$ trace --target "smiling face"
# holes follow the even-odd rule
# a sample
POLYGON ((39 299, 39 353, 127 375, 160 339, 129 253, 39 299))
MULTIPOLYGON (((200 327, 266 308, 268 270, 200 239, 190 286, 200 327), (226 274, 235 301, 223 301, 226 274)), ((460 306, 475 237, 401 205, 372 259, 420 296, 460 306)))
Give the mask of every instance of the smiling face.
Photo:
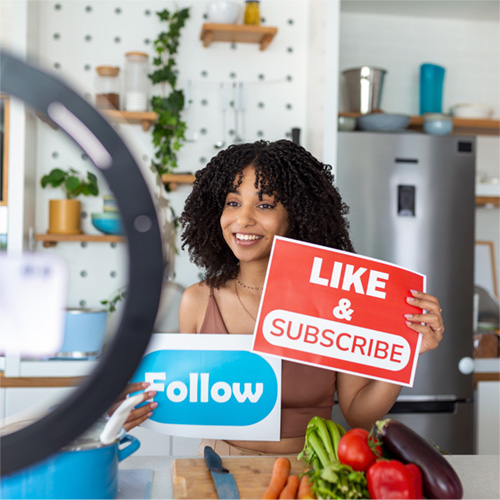
POLYGON ((272 246, 274 235, 286 236, 289 226, 288 213, 280 202, 276 202, 274 196, 263 194, 262 201, 259 197, 259 187, 255 187, 256 176, 254 168, 250 166, 244 169, 241 184, 226 196, 225 205, 220 219, 220 223, 225 240, 237 259, 241 261, 250 262, 262 260, 267 264, 272 246))

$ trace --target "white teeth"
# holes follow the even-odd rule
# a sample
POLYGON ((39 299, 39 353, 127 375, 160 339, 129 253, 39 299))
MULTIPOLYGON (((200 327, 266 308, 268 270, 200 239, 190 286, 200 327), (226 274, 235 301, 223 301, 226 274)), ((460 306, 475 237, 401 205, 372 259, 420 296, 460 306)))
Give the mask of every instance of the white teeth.
POLYGON ((253 241, 257 240, 261 238, 261 236, 256 235, 244 234, 240 233, 236 233, 236 238, 240 240, 247 241, 253 241))

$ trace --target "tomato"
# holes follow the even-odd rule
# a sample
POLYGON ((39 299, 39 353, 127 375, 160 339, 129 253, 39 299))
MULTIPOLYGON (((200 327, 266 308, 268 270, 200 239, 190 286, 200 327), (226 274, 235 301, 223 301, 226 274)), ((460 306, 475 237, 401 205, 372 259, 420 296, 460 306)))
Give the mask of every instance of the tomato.
POLYGON ((356 428, 350 430, 340 439, 337 450, 338 459, 342 463, 348 465, 357 471, 365 471, 376 461, 377 456, 369 445, 369 433, 366 429, 356 428))

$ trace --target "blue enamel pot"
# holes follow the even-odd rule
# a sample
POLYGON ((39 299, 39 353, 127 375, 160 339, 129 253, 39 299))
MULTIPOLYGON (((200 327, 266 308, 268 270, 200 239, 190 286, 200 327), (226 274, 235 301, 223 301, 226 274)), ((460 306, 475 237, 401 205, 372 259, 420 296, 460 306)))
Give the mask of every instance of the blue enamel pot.
POLYGON ((98 442, 90 443, 72 443, 69 447, 32 466, 2 478, 0 489, 0 497, 7 499, 115 499, 118 489, 118 464, 137 450, 140 445, 139 439, 125 433, 119 440, 105 447, 98 442))

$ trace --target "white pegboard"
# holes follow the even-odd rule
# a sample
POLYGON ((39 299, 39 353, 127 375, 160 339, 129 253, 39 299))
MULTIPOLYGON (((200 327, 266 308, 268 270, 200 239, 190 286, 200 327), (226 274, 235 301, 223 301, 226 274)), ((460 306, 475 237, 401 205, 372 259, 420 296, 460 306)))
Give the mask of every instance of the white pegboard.
MULTIPOLYGON (((38 62, 62 77, 90 101, 94 102, 96 75, 95 67, 102 65, 119 66, 123 71, 126 52, 134 50, 147 52, 150 63, 155 53, 152 42, 165 27, 155 13, 159 10, 190 7, 190 16, 183 31, 177 59, 179 72, 178 86, 187 90, 190 102, 186 106, 184 118, 188 126, 187 135, 189 141, 179 153, 179 172, 194 172, 205 165, 218 151, 213 145, 223 137, 221 98, 221 82, 231 88, 233 83, 243 83, 245 91, 245 140, 249 142, 259 139, 275 140, 288 137, 292 127, 306 128, 307 50, 309 9, 307 0, 267 0, 261 3, 261 14, 265 25, 278 27, 278 34, 264 52, 255 44, 217 42, 205 49, 199 39, 207 2, 200 0, 191 1, 103 0, 96 1, 66 0, 40 1, 36 12, 38 16, 38 62)), ((88 244, 61 243, 47 250, 63 256, 70 265, 69 305, 94 307, 127 282, 126 245, 88 244)), ((82 171, 96 170, 80 149, 60 132, 56 132, 42 122, 37 122, 37 179, 55 167, 66 168, 70 166, 82 171)), ((156 196, 162 196, 163 191, 150 167, 154 151, 150 132, 144 132, 140 125, 114 125, 136 158, 156 196)), ((35 233, 46 232, 48 225, 48 200, 55 197, 54 190, 37 187, 35 233)), ((182 251, 175 259, 175 280, 185 287, 199 279, 199 272, 182 251)), ((82 208, 88 215, 82 220, 85 233, 98 233, 90 223, 90 213, 102 211, 102 194, 109 194, 108 189, 100 176, 100 192, 99 198, 81 197, 82 208)), ((167 196, 178 215, 181 211, 190 187, 185 186, 167 196)), ((230 90, 227 95, 229 106, 226 116, 226 139, 229 145, 234 138, 234 113, 231 106, 232 94, 230 90)), ((240 112, 239 135, 243 130, 240 112)))

